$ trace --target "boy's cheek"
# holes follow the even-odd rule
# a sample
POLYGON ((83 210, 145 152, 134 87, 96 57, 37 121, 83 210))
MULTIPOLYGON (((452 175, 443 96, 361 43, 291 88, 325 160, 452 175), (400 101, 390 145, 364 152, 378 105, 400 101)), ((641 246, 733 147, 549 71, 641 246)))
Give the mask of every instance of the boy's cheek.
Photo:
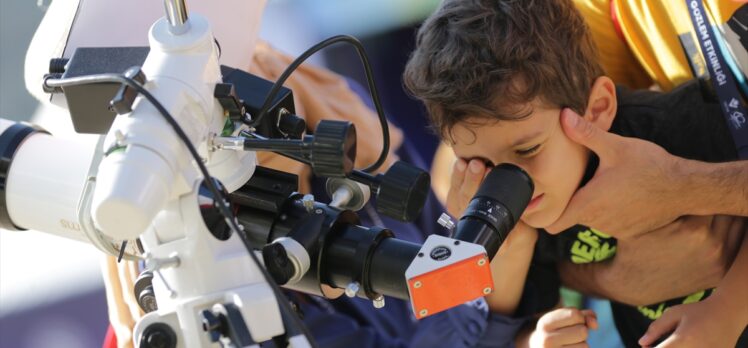
POLYGON ((523 216, 520 220, 529 226, 538 229, 543 229, 543 228, 548 225, 542 223, 541 219, 539 219, 537 215, 541 212, 535 212, 527 216, 523 215, 523 216))
POLYGON ((556 221, 561 215, 562 211, 558 211, 558 207, 549 199, 551 197, 545 197, 546 201, 544 205, 541 209, 528 213, 523 214, 520 220, 531 227, 538 229, 544 229, 556 221))

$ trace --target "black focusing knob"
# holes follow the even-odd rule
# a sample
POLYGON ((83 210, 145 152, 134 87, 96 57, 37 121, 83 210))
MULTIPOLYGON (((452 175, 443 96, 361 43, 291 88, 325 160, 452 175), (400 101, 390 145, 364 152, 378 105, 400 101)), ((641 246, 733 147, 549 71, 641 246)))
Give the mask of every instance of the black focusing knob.
POLYGON ((282 285, 286 284, 293 277, 295 270, 291 261, 289 260, 288 255, 284 247, 278 243, 266 244, 262 249, 262 254, 265 267, 271 275, 277 284, 282 285))
POLYGON ((311 156, 311 164, 314 172, 317 176, 328 177, 344 177, 350 173, 353 169, 356 153, 356 133, 354 125, 350 122, 341 121, 321 120, 316 129, 312 143, 311 156))
POLYGON ((57 74, 57 73, 61 74, 65 72, 67 63, 69 62, 69 58, 53 58, 50 60, 49 67, 49 73, 52 74, 57 74))
POLYGON ((287 134, 288 138, 293 139, 301 139, 306 129, 306 123, 304 119, 296 115, 288 113, 284 113, 278 117, 280 117, 278 125, 279 130, 283 133, 287 134))
POLYGON ((382 176, 377 197, 377 211, 382 214, 401 221, 409 222, 414 220, 420 213, 427 198, 430 186, 430 176, 426 171, 401 161, 398 161, 382 176))

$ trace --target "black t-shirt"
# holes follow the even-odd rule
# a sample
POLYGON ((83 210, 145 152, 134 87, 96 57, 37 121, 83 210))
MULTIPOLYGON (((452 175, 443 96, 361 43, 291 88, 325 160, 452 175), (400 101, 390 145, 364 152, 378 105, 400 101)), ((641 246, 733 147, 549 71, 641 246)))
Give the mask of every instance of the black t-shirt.
MULTIPOLYGON (((620 135, 648 140, 661 146, 675 156, 709 162, 724 162, 738 159, 736 150, 718 104, 705 102, 697 82, 693 80, 668 93, 649 91, 631 91, 621 87, 617 88, 618 110, 610 131, 620 135)), ((558 302, 559 276, 548 276, 548 269, 554 269, 557 260, 569 260, 574 263, 600 262, 615 256, 616 240, 601 231, 585 226, 577 225, 555 236, 542 233, 537 245, 528 277, 527 286, 535 290, 534 294, 545 297, 533 301, 546 311, 558 302)), ((689 296, 647 306, 635 307, 611 301, 614 319, 624 344, 628 347, 638 347, 637 341, 646 331, 650 323, 661 315, 664 310, 671 306, 703 300, 711 294, 711 289, 706 289, 689 296)), ((590 179, 597 167, 598 159, 592 154, 582 185, 590 179)), ((748 335, 745 331, 738 347, 748 347, 748 335)), ((523 299, 524 303, 531 301, 523 299)))

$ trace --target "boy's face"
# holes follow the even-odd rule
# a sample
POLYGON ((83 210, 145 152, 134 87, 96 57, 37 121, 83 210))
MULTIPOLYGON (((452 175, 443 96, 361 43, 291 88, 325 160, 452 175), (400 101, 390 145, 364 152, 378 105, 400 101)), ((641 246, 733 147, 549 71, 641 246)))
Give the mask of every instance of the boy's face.
POLYGON ((558 219, 578 187, 585 171, 588 159, 588 150, 580 145, 567 138, 561 127, 560 120, 561 109, 544 107, 534 101, 532 115, 517 121, 495 121, 476 118, 469 119, 465 122, 456 124, 452 129, 453 149, 458 157, 466 160, 479 159, 490 165, 496 165, 502 163, 512 163, 524 169, 531 177, 535 185, 532 198, 521 218, 526 224, 536 228, 544 228, 558 219))

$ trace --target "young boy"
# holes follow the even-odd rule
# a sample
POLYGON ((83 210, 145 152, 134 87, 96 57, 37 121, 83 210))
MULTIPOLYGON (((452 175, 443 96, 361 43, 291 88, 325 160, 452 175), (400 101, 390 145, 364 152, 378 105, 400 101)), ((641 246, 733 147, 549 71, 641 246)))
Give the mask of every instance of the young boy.
MULTIPOLYGON (((465 161, 456 163, 458 175, 469 171, 484 173, 484 167, 506 162, 517 164, 529 173, 535 184, 535 192, 514 233, 537 237, 531 242, 511 245, 512 253, 533 254, 532 267, 525 262, 514 263, 515 270, 527 272, 527 284, 536 291, 526 291, 521 303, 535 303, 539 313, 551 309, 558 299, 558 280, 552 275, 538 276, 539 265, 550 262, 594 263, 611 259, 615 255, 617 240, 590 226, 576 226, 553 237, 534 231, 554 223, 564 210, 574 192, 588 180, 597 167, 597 158, 585 148, 566 137, 561 127, 561 116, 568 118, 573 111, 598 128, 625 136, 641 138, 658 144, 674 155, 697 160, 714 162, 734 160, 737 156, 718 104, 704 103, 698 84, 688 83, 667 94, 644 91, 632 92, 617 88, 601 69, 585 23, 570 0, 524 1, 446 0, 419 30, 416 48, 406 68, 404 79, 406 87, 427 106, 433 125, 443 138, 452 144, 455 154, 465 161)), ((634 307, 614 302, 613 307, 617 327, 626 346, 635 346, 650 324, 669 307, 701 301, 712 308, 733 301, 720 314, 730 318, 719 335, 733 344, 748 323, 745 275, 730 271, 715 292, 710 289, 654 305, 634 307)), ((583 343, 586 335, 584 315, 553 311, 541 318, 530 340, 550 346, 583 343)), ((521 304, 517 289, 523 284, 513 279, 496 279, 498 292, 488 299, 492 309, 511 315, 521 304)), ((728 229, 732 238, 745 228, 743 218, 715 217, 713 227, 728 229)), ((460 198, 450 197, 451 213, 461 212, 460 198)), ((744 266, 746 258, 739 256, 734 267, 744 266)), ((643 343, 649 345, 654 341, 650 336, 643 343)), ((651 199, 659 199, 654 191, 651 199)))

